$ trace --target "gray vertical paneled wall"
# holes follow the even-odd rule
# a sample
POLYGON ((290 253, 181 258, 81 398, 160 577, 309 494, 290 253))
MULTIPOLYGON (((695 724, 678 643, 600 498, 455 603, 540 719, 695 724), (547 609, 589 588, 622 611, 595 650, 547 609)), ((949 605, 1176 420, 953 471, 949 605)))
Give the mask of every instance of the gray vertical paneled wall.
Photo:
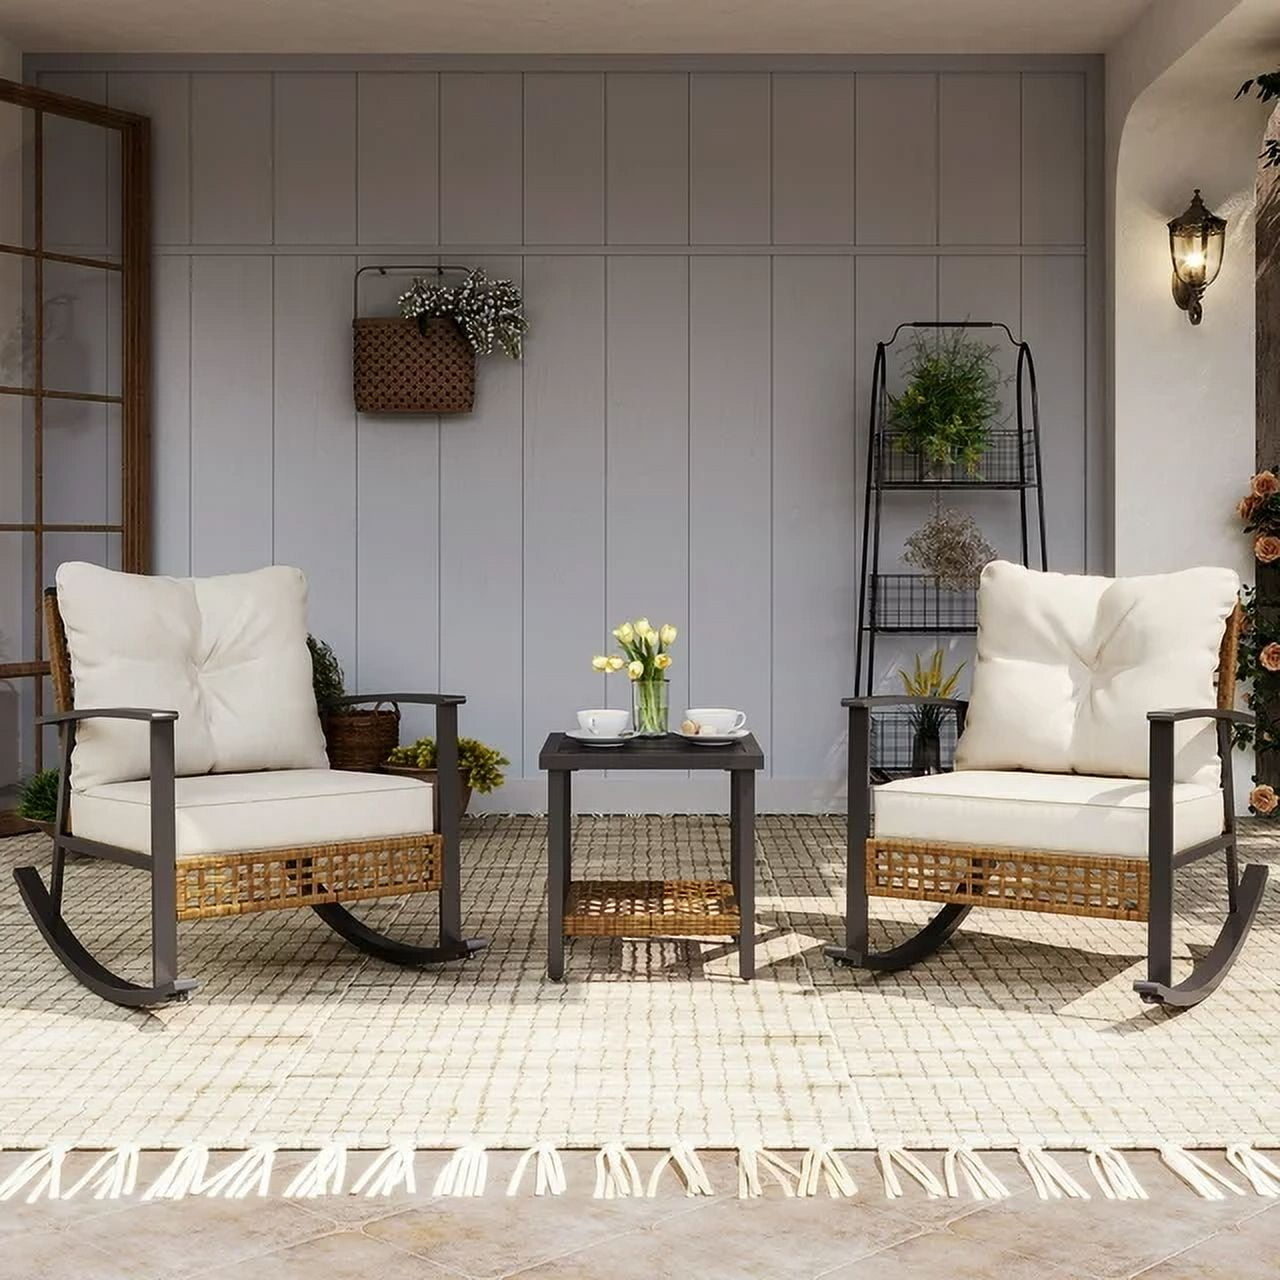
MULTIPOLYGON (((83 59, 31 70, 53 86, 149 113, 155 128, 155 570, 209 575, 287 561, 309 573, 313 627, 339 650, 352 688, 445 686, 468 694, 464 730, 501 747, 513 762, 497 808, 540 809, 537 746, 581 706, 626 703, 627 685, 589 671, 616 621, 642 613, 681 626, 671 701, 741 705, 769 754, 761 804, 781 811, 839 807, 843 736, 839 698, 850 689, 873 344, 903 319, 1001 319, 1034 342, 1039 365, 1052 566, 1099 569, 1103 554, 1087 479, 1102 427, 1087 414, 1097 400, 1099 299, 1088 297, 1086 228, 1102 170, 1086 124, 1100 85, 1093 61, 857 60, 811 68, 795 60, 631 65, 498 60, 434 70, 389 61, 151 62, 83 59), (532 331, 521 365, 497 356, 481 364, 476 412, 466 419, 375 419, 354 414, 348 382, 352 271, 362 263, 436 260, 473 262, 523 284, 532 331)), ((578 801, 596 809, 706 809, 726 803, 714 777, 583 778, 578 801)), ((971 501, 999 550, 1017 550, 1008 503, 971 501)), ((890 558, 928 509, 907 499, 889 517, 890 558)), ((399 280, 373 278, 360 294, 363 313, 392 312, 399 280)), ((78 170, 91 182, 100 157, 86 156, 78 170)), ((914 646, 888 655, 882 679, 914 646)))

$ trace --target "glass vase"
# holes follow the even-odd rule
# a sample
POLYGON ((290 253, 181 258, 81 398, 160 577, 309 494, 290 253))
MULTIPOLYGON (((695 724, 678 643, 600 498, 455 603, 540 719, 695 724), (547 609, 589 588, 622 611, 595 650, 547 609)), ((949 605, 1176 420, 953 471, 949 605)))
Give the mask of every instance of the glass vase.
POLYGON ((633 710, 632 724, 637 736, 658 737, 666 735, 668 731, 669 707, 668 681, 664 679, 632 681, 633 710))

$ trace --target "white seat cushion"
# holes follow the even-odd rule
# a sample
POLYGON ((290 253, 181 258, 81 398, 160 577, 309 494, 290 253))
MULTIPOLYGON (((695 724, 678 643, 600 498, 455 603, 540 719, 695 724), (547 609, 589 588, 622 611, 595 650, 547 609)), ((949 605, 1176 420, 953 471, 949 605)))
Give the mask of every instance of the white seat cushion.
MULTIPOLYGON (((176 841, 178 857, 322 844, 433 832, 432 785, 416 778, 324 769, 308 769, 250 773, 201 775, 176 779, 176 841)), ((140 780, 99 785, 71 796, 71 823, 73 834, 142 853, 150 853, 149 782, 140 780)))
MULTIPOLYGON (((326 768, 328 761, 312 688, 312 665, 306 641, 307 586, 300 569, 276 566, 249 573, 202 579, 176 579, 119 573, 86 563, 66 562, 57 569, 58 602, 67 638, 77 708, 140 706, 179 712, 175 730, 176 771, 181 775, 273 769, 326 768)), ((149 776, 149 731, 146 723, 93 719, 79 726, 72 766, 72 787, 78 790, 149 776)))
MULTIPOLYGON (((1024 770, 1145 778, 1149 767, 1149 710, 1215 706, 1215 671, 1226 622, 1240 591, 1238 576, 1228 569, 1198 568, 1169 574, 1117 579, 1036 572, 1004 561, 985 567, 979 588, 977 657, 966 727, 956 750, 956 769, 1024 770)), ((1216 728, 1211 721, 1191 721, 1175 726, 1175 779, 1217 787, 1216 728)))
MULTIPOLYGON (((1119 857, 1147 857, 1149 787, 1147 782, 1076 774, 1050 774, 1010 771, 969 770, 894 781, 874 788, 875 838, 895 838, 1119 857)), ((1220 834, 1225 821, 1221 789, 1193 783, 1177 783, 1174 788, 1175 850, 1185 849, 1220 834)))

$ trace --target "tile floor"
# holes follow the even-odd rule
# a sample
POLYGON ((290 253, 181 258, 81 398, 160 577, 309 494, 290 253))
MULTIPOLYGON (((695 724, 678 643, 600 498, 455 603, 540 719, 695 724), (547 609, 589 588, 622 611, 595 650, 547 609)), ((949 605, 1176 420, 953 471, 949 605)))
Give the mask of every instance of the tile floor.
MULTIPOLYGON (((13 1280, 156 1280, 181 1277, 260 1277, 264 1280, 409 1280, 641 1280, 1012 1280, 1273 1280, 1280 1271, 1280 1202, 1249 1195, 1211 1203, 1193 1196, 1148 1153, 1134 1153, 1130 1162, 1152 1199, 1146 1202, 1041 1202, 1027 1189, 998 1204, 929 1199, 913 1185, 899 1201, 885 1199, 869 1153, 848 1158, 861 1192, 856 1199, 737 1199, 734 1157, 707 1152, 705 1162, 716 1196, 687 1199, 673 1180, 653 1199, 593 1201, 591 1155, 566 1153, 569 1193, 556 1199, 503 1195, 514 1156, 492 1155, 487 1195, 474 1199, 433 1199, 425 1192, 372 1201, 361 1198, 198 1200, 163 1203, 73 1201, 49 1204, 0 1203, 0 1274, 13 1280)), ((989 1162, 1015 1188, 1023 1188, 1013 1155, 996 1153, 989 1162)), ((419 1183, 430 1181, 442 1157, 420 1153, 419 1183)), ((1062 1156, 1070 1171, 1086 1180, 1083 1155, 1062 1156)), ((143 1176, 152 1176, 164 1156, 146 1155, 143 1176)), ((297 1167, 303 1156, 281 1155, 281 1170, 297 1167)), ((636 1157, 646 1175, 654 1157, 642 1152, 636 1157)), ((0 1177, 18 1157, 0 1155, 0 1177)))

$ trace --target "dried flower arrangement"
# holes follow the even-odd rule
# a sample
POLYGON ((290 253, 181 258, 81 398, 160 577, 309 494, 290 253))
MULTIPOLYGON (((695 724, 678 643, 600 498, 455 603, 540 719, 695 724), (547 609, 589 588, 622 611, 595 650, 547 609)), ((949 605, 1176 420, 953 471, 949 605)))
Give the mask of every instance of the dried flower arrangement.
POLYGON ((942 506, 940 497, 935 497, 933 512, 925 523, 906 540, 903 558, 907 564, 936 578, 943 590, 958 591, 974 588, 984 566, 996 557, 995 549, 986 541, 973 518, 968 514, 942 506))
POLYGON ((430 282, 415 276, 410 287, 398 300, 402 317, 417 320, 425 333, 426 320, 434 318, 446 318, 455 320, 478 357, 493 353, 496 343, 512 360, 521 358, 523 337, 530 327, 523 313, 522 292, 510 280, 491 280, 481 269, 469 270, 461 285, 447 285, 439 281, 430 282))

